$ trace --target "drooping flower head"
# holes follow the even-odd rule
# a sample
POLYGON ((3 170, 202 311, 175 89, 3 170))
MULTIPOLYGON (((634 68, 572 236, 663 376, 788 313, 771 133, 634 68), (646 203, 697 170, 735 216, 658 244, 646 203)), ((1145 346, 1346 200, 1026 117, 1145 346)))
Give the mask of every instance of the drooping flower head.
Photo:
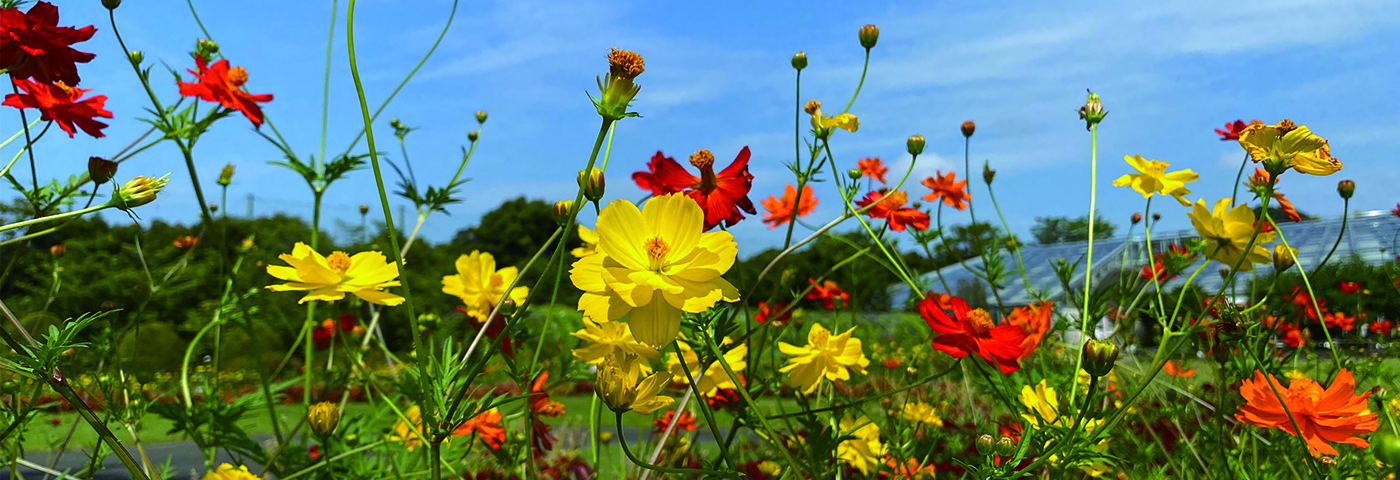
POLYGON ((738 248, 729 232, 702 232, 704 214, 694 201, 679 193, 650 199, 641 210, 627 200, 614 201, 601 211, 597 223, 600 240, 596 253, 576 261, 571 272, 571 281, 583 292, 578 308, 596 322, 613 321, 628 315, 631 331, 637 340, 655 346, 667 345, 678 335, 681 312, 702 313, 721 301, 733 302, 739 299, 739 290, 720 276, 733 265, 738 248))
POLYGON ((989 313, 984 309, 972 309, 960 298, 954 297, 952 301, 952 316, 938 306, 937 302, 930 298, 925 298, 919 305, 920 314, 934 332, 940 334, 931 341, 933 347, 957 359, 972 354, 997 367, 1002 373, 1010 373, 1018 370, 1023 351, 1022 346, 1027 333, 1020 327, 1007 324, 995 325, 989 313))
POLYGON ((70 85, 79 85, 80 79, 75 64, 88 62, 95 58, 94 54, 77 51, 70 45, 88 40, 95 34, 96 30, 92 25, 80 28, 58 26, 59 14, 55 6, 47 2, 39 1, 26 12, 21 12, 17 9, 0 10, 0 68, 4 68, 11 78, 16 80, 33 78, 37 83, 50 84, 61 82, 70 85))
POLYGON ((518 277, 517 267, 511 266, 497 270, 494 257, 490 253, 474 251, 469 254, 460 256, 455 263, 457 274, 444 276, 442 280, 443 293, 456 296, 462 301, 465 313, 479 321, 484 321, 498 302, 509 299, 519 304, 524 302, 528 295, 529 287, 519 286, 505 291, 518 277))
POLYGON ((941 201, 945 204, 960 211, 966 209, 970 198, 966 190, 967 180, 955 181, 955 173, 950 171, 945 174, 939 171, 936 175, 925 179, 921 182, 924 186, 930 188, 932 192, 922 197, 926 201, 934 202, 941 201))
POLYGON ((549 376, 549 372, 545 370, 539 373, 531 383, 528 389, 531 427, 534 444, 531 446, 533 454, 538 457, 552 450, 556 438, 551 433, 552 427, 544 421, 542 417, 562 417, 565 413, 565 408, 562 403, 551 400, 545 389, 545 386, 549 376))
POLYGON ((107 97, 103 94, 81 100, 82 95, 92 90, 70 87, 60 81, 52 84, 46 84, 16 79, 13 84, 25 93, 6 94, 3 104, 17 108, 34 108, 40 111, 42 120, 53 121, 72 138, 78 128, 97 139, 106 136, 100 131, 108 125, 93 118, 113 118, 113 114, 103 108, 107 97))
POLYGON ((1213 209, 1207 209, 1204 200, 1198 200, 1189 216, 1196 230, 1206 242, 1204 252, 1210 259, 1215 260, 1233 269, 1239 263, 1239 271, 1251 271, 1254 263, 1271 263, 1270 252, 1261 245, 1274 241, 1277 235, 1273 232, 1260 232, 1255 239, 1256 218, 1252 209, 1243 203, 1230 208, 1231 200, 1227 198, 1217 201, 1213 209), (1251 237, 1256 241, 1250 245, 1251 237))
POLYGON ((303 243, 298 242, 291 253, 278 256, 290 266, 268 265, 267 272, 272 276, 291 283, 266 286, 271 291, 310 291, 298 303, 316 300, 331 302, 342 299, 349 293, 371 303, 388 306, 403 304, 404 298, 382 291, 386 288, 399 286, 398 270, 394 264, 388 262, 383 254, 377 251, 360 252, 352 256, 338 250, 329 256, 322 256, 303 243))
POLYGON ((670 396, 658 395, 668 386, 671 376, 664 372, 657 372, 643 379, 631 373, 640 370, 630 364, 638 360, 635 356, 628 354, 606 357, 598 369, 597 378, 598 394, 606 405, 615 412, 635 411, 646 416, 675 402, 670 396))
POLYGON ((814 392, 823 378, 833 381, 850 379, 850 369, 863 374, 870 361, 863 353, 861 340, 852 336, 854 327, 839 335, 835 335, 820 324, 814 323, 808 334, 808 344, 804 347, 799 347, 783 342, 779 342, 779 348, 782 353, 789 356, 788 364, 779 371, 789 374, 790 384, 801 389, 806 395, 814 392))
POLYGON ((871 191, 862 199, 856 202, 857 206, 862 208, 875 203, 864 213, 872 218, 884 218, 892 231, 901 232, 911 226, 917 230, 925 230, 929 227, 930 221, 928 214, 914 208, 904 206, 907 201, 907 194, 902 191, 883 192, 879 191, 871 191))
POLYGON ((1200 177, 1190 169, 1167 173, 1166 169, 1171 165, 1167 162, 1152 160, 1147 160, 1140 156, 1125 156, 1125 161, 1139 173, 1126 174, 1113 181, 1113 186, 1129 186, 1146 198, 1150 198, 1154 194, 1169 195, 1173 197, 1184 206, 1189 206, 1190 202, 1183 197, 1192 192, 1183 185, 1195 181, 1200 177))
POLYGON ((788 184, 784 194, 780 199, 770 196, 760 202, 767 211, 763 215, 762 222, 768 225, 769 230, 787 224, 793 217, 794 208, 798 219, 811 213, 819 201, 813 195, 811 185, 803 185, 800 200, 793 185, 788 184))
POLYGON ((857 163, 857 167, 861 173, 862 176, 882 183, 886 183, 885 174, 890 169, 885 166, 881 158, 860 158, 857 163))
POLYGON ((813 285, 810 290, 804 298, 811 300, 821 300, 825 309, 832 310, 839 307, 844 307, 849 299, 849 293, 843 291, 834 281, 828 280, 819 285, 815 284, 815 280, 809 277, 809 284, 813 285))
POLYGON ((1301 173, 1323 176, 1338 172, 1342 167, 1341 162, 1330 156, 1328 141, 1312 133, 1306 126, 1296 125, 1288 119, 1274 125, 1252 124, 1239 134, 1238 142, 1256 163, 1263 163, 1270 172, 1280 173, 1286 169, 1291 168, 1301 173))
POLYGON ((1006 317, 1006 323, 1021 328, 1026 336, 1020 345, 1022 353, 1017 360, 1023 361, 1028 358, 1038 347, 1051 328, 1054 309, 1053 303, 1046 301, 1037 305, 1017 307, 1006 317))
POLYGON ((1287 388, 1271 375, 1266 376, 1257 370, 1253 378, 1244 380, 1239 390, 1246 402, 1235 416, 1238 421, 1268 429, 1277 428, 1296 437, 1301 436, 1314 456, 1340 454, 1331 443, 1342 443, 1363 449, 1370 444, 1358 435, 1374 432, 1379 424, 1377 414, 1368 412, 1367 399, 1370 395, 1369 391, 1358 395, 1354 394, 1355 384, 1352 374, 1343 368, 1333 380, 1331 386, 1325 389, 1317 382, 1307 379, 1293 379, 1287 388), (1283 403, 1278 402, 1281 395, 1283 403))
POLYGON ((753 175, 747 170, 751 151, 745 146, 730 165, 718 173, 713 172, 715 158, 711 152, 703 149, 690 156, 690 164, 701 171, 700 177, 692 175, 673 159, 658 151, 648 163, 648 171, 633 172, 632 178, 642 189, 651 191, 653 196, 657 197, 683 191, 704 210, 704 228, 708 231, 722 222, 729 228, 745 217, 742 212, 757 214, 748 194, 752 186, 753 175))
POLYGON ((650 373, 651 369, 649 362, 660 358, 660 354, 656 349, 635 340, 627 323, 621 322, 610 322, 595 323, 590 317, 582 320, 583 329, 570 334, 586 342, 573 349, 572 354, 576 360, 596 365, 602 363, 605 358, 627 354, 634 355, 647 361, 632 362, 639 368, 638 374, 650 373))
POLYGON ((273 100, 273 94, 249 94, 241 89, 248 79, 248 71, 242 67, 231 67, 227 59, 220 60, 209 66, 202 55, 195 56, 197 70, 188 70, 199 82, 189 83, 177 80, 180 96, 195 97, 205 101, 217 103, 228 109, 238 110, 258 128, 264 121, 264 115, 258 103, 265 103, 273 100))

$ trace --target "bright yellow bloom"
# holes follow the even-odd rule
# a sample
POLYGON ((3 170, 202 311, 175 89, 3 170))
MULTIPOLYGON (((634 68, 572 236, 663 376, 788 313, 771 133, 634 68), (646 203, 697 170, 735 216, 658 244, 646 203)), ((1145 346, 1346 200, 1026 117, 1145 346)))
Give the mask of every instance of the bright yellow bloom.
POLYGON ((731 302, 739 300, 739 291, 721 276, 733 265, 737 250, 732 235, 725 231, 703 232, 704 214, 696 202, 682 193, 652 198, 641 210, 627 200, 614 201, 601 211, 597 223, 599 238, 597 253, 577 260, 571 271, 571 280, 583 293, 579 301, 579 309, 596 322, 617 320, 627 315, 636 340, 654 346, 663 346, 675 339, 679 331, 682 312, 700 313, 708 310, 721 300, 731 302))
MULTIPOLYGON (((1330 155, 1328 141, 1314 134, 1305 126, 1296 125, 1288 119, 1274 125, 1267 125, 1260 123, 1251 124, 1240 133, 1238 141, 1256 163, 1274 164, 1293 169, 1301 173, 1324 176, 1337 172, 1342 168, 1342 164, 1330 155)), ((1282 172, 1284 168, 1269 168, 1272 173, 1282 172)))
POLYGON ((1024 385, 1018 399, 1030 411, 1021 415, 1028 423, 1039 426, 1052 424, 1056 424, 1059 417, 1058 410, 1059 406, 1056 392, 1053 388, 1048 386, 1045 380, 1041 380, 1033 389, 1030 385, 1024 385))
POLYGON ((1140 173, 1134 174, 1126 174, 1113 181, 1113 186, 1129 186, 1141 194, 1145 198, 1150 198, 1154 193, 1172 196, 1185 207, 1191 205, 1183 196, 1192 192, 1183 185, 1198 180, 1198 175, 1189 169, 1167 173, 1166 169, 1170 166, 1168 162, 1152 160, 1146 160, 1140 156, 1125 156, 1125 161, 1140 173))
POLYGON ((1276 236, 1275 232, 1259 233, 1253 245, 1245 250, 1254 234, 1256 219, 1253 209, 1243 204, 1230 208, 1231 199, 1218 200, 1212 210, 1207 210, 1204 200, 1198 200, 1189 216, 1194 227, 1206 242, 1204 252, 1212 259, 1232 268, 1243 258, 1248 259, 1239 266, 1240 271, 1252 271, 1254 263, 1271 263, 1270 251, 1261 245, 1274 241, 1276 236))
MULTIPOLYGON (((650 361, 656 360, 661 356, 657 350, 635 340, 627 323, 613 322, 596 323, 586 317, 583 321, 583 329, 570 334, 588 343, 575 348, 572 352, 575 359, 592 364, 601 364, 606 357, 627 354, 631 354, 650 361)), ((639 370, 636 374, 650 373, 652 370, 648 362, 633 362, 639 370)))
POLYGON ((850 379, 848 369, 853 369, 860 373, 864 374, 869 361, 863 353, 860 339, 852 338, 854 327, 844 333, 834 336, 822 325, 814 323, 808 334, 808 346, 799 347, 783 342, 779 343, 780 352, 791 357, 787 365, 779 371, 790 374, 790 384, 800 387, 806 395, 814 392, 822 378, 834 381, 850 379))
POLYGON ((260 480, 260 478, 252 474, 247 467, 241 465, 236 468, 227 463, 223 463, 215 471, 207 472, 205 476, 201 477, 201 480, 260 480))
POLYGON ((423 444, 423 439, 416 433, 423 428, 423 422, 419 406, 415 405, 404 412, 404 416, 410 421, 406 423, 401 419, 396 421, 392 428, 392 433, 388 436, 388 440, 394 442, 401 442, 409 452, 423 444))
MULTIPOLYGON (((492 254, 473 250, 469 255, 460 255, 455 264, 457 274, 442 277, 443 293, 456 296, 462 301, 467 314, 483 322, 499 300, 507 297, 506 288, 519 277, 517 267, 511 266, 496 271, 496 263, 492 254)), ((510 289, 508 298, 518 304, 523 303, 528 295, 528 287, 521 286, 510 289)))
POLYGON ((837 448, 838 458, 859 470, 864 474, 869 475, 873 469, 878 469, 880 459, 885 454, 886 450, 879 438, 879 426, 863 416, 858 420, 852 420, 851 416, 847 415, 839 422, 838 429, 842 436, 850 435, 856 438, 841 442, 837 448))
MULTIPOLYGON (((724 370, 722 365, 717 361, 711 362, 709 366, 703 373, 698 371, 700 365, 697 355, 685 340, 678 343, 685 358, 685 365, 689 370, 690 374, 696 378, 697 390, 704 395, 714 395, 720 388, 736 388, 735 384, 724 370)), ((737 376, 746 368, 746 361, 748 350, 746 344, 741 344, 724 353, 725 360, 737 376)), ((670 353, 667 362, 667 369, 671 374, 674 383, 688 384, 688 380, 676 353, 670 353)), ((724 344, 730 343, 730 338, 724 338, 724 344)))
POLYGON ((847 113, 842 113, 832 117, 824 116, 821 111, 820 102, 813 100, 807 103, 804 107, 804 111, 811 115, 811 123, 814 129, 822 130, 834 127, 843 129, 849 132, 856 132, 860 123, 855 115, 847 113))
POLYGON ((316 300, 331 302, 342 299, 347 292, 369 302, 389 306, 399 305, 405 299, 380 290, 385 288, 399 286, 397 268, 381 253, 376 251, 362 252, 351 256, 337 250, 328 257, 324 257, 303 243, 297 242, 291 254, 283 254, 278 257, 290 266, 267 266, 267 272, 277 278, 291 283, 266 286, 271 291, 310 291, 299 303, 316 300))
POLYGON ((1285 373, 1285 376, 1291 380, 1311 380, 1309 376, 1305 373, 1298 369, 1294 369, 1285 373))
POLYGON ((592 254, 596 252, 596 247, 599 241, 599 236, 597 232, 582 225, 578 225, 578 235, 583 245, 579 247, 572 249, 570 253, 575 257, 581 258, 592 254))
POLYGON ((939 427, 943 426, 943 421, 933 406, 922 402, 914 402, 903 405, 902 416, 906 421, 925 424, 939 427))
POLYGON ((670 375, 662 372, 655 373, 644 379, 638 380, 639 374, 633 374, 641 370, 634 363, 638 361, 637 356, 625 353, 620 355, 610 355, 604 358, 597 372, 597 393, 608 407, 615 412, 622 412, 632 410, 644 415, 648 415, 675 402, 670 396, 658 395, 670 384, 670 375))

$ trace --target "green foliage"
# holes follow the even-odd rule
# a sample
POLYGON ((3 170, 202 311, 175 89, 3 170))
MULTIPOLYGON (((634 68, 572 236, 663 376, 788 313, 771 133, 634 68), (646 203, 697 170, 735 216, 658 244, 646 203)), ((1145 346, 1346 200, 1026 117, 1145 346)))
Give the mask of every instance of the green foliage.
MULTIPOLYGON (((1040 217, 1035 218, 1036 224, 1030 229, 1038 244, 1046 244, 1087 241, 1088 235, 1088 215, 1073 218, 1060 216, 1040 217)), ((1096 239, 1111 238, 1116 230, 1116 225, 1096 216, 1095 220, 1094 233, 1096 239)))

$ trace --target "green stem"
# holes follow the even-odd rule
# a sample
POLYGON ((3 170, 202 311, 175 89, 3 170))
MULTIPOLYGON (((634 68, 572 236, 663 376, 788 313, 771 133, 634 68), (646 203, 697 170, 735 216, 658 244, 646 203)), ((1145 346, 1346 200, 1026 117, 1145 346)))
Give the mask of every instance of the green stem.
POLYGON ((723 472, 699 469, 675 468, 659 466, 650 464, 638 458, 631 452, 622 430, 622 418, 623 412, 615 412, 616 418, 616 427, 617 439, 628 459, 636 465, 645 469, 663 473, 670 473, 688 475, 693 476, 698 475, 713 476, 719 478, 740 478, 735 472, 723 472))
MULTIPOLYGON (((679 340, 673 340, 672 345, 682 370, 689 385, 695 397, 699 399, 700 409, 713 435, 716 439, 720 438, 721 434, 713 414, 710 410, 708 404, 699 390, 694 377, 688 367, 684 352, 680 349, 679 340)), ((730 462, 727 446, 722 443, 719 443, 721 460, 732 468, 733 466, 730 462)), ((678 419, 681 412, 677 412, 675 418, 678 419)), ((736 385, 739 390, 746 387, 736 385)), ((704 336, 704 331, 699 333, 704 336)), ((697 362, 700 357, 697 355, 697 362)))
MULTIPOLYGON (((1090 204, 1088 216, 1088 237, 1084 283, 1084 291, 1083 306, 1081 310, 1080 345, 1076 356, 1074 372, 1078 372, 1082 367, 1084 346, 1089 335, 1090 321, 1090 308, 1093 259, 1093 252, 1096 200, 1097 174, 1097 124, 1093 124, 1090 129, 1091 137, 1091 175, 1090 204)), ((1068 400, 1073 407, 1075 401, 1078 382, 1072 381, 1068 400)))
MULTIPOLYGON (((745 400, 754 414, 759 419, 762 426, 769 436, 770 440, 775 443, 776 448, 793 472, 801 472, 808 471, 792 457, 786 446, 782 444, 781 439, 757 404, 752 398, 746 388, 735 388, 745 400)), ((712 354, 716 356, 717 361, 731 381, 737 386, 743 383, 710 338, 706 337, 703 342, 712 354)))
POLYGON ((866 49, 864 62, 861 77, 857 87, 848 103, 842 113, 849 113, 861 90, 868 70, 870 55, 870 49, 866 49))
POLYGON ((325 73, 323 79, 322 120, 319 145, 320 145, 318 158, 313 159, 312 169, 316 169, 316 162, 325 162, 326 141, 328 122, 329 89, 331 73, 334 31, 335 29, 338 10, 338 0, 333 0, 327 41, 325 73))
POLYGON ((1337 238, 1328 253, 1324 258, 1313 270, 1313 275, 1320 271, 1323 266, 1328 262, 1337 249, 1345 234, 1348 220, 1349 199, 1344 198, 1344 209, 1342 219, 1343 221, 1337 238))
POLYGON ((111 207, 112 205, 105 203, 103 204, 82 209, 63 213, 44 217, 35 218, 18 222, 11 224, 0 226, 0 231, 4 231, 35 224, 43 223, 69 217, 79 216, 98 211, 111 207))
MULTIPOLYGON (((1326 325, 1325 320, 1319 319, 1323 323, 1322 328, 1326 339, 1328 343, 1328 349, 1335 368, 1339 373, 1342 369, 1338 346, 1333 340, 1330 334, 1330 327, 1326 325)), ((1295 252, 1289 245, 1284 235, 1272 218, 1265 209, 1263 213, 1265 218, 1277 234, 1280 242, 1296 264, 1298 260, 1295 252)), ((1307 273, 1301 268, 1299 268, 1299 273, 1303 283, 1307 290, 1315 312, 1321 317, 1322 311, 1311 286, 1307 273)))

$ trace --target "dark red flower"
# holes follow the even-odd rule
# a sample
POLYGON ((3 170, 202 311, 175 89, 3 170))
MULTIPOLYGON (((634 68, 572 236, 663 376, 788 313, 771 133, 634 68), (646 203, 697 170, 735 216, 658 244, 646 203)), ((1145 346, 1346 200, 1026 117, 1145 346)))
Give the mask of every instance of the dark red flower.
POLYGON ((25 93, 6 94, 3 104, 17 108, 35 108, 41 112, 41 119, 55 121, 61 129, 73 137, 77 128, 98 139, 105 136, 100 130, 108 125, 93 119, 94 117, 113 118, 112 113, 104 109, 106 95, 99 95, 80 100, 83 95, 92 90, 70 87, 62 82, 52 84, 36 83, 28 80, 16 79, 13 84, 25 93))
POLYGON ((318 446, 313 444, 308 447, 308 455, 311 460, 317 460, 320 456, 318 446))
POLYGON ((17 9, 0 10, 0 67, 6 68, 12 79, 33 79, 40 83, 49 84, 61 82, 71 85, 79 84, 80 80, 75 63, 89 63, 96 55, 75 50, 70 45, 90 39, 97 30, 91 25, 82 28, 58 27, 59 16, 57 8, 49 3, 40 1, 23 14, 17 9))
POLYGON ((849 294, 840 289, 838 285, 833 281, 828 280, 819 285, 815 285, 815 280, 809 277, 809 283, 814 285, 804 298, 812 300, 821 300, 825 308, 829 310, 835 309, 838 305, 844 307, 849 299, 849 294))
POLYGON ((565 410, 562 403, 551 400, 544 388, 550 373, 546 370, 541 372, 532 382, 528 391, 529 397, 528 403, 530 408, 531 420, 531 426, 533 434, 533 453, 538 457, 552 450, 556 438, 550 433, 552 427, 544 422, 541 417, 559 417, 563 415, 565 410))
POLYGON ((767 322, 771 316, 775 315, 779 312, 783 313, 772 319, 776 322, 786 322, 791 319, 792 310, 788 309, 788 305, 784 303, 778 303, 773 307, 770 308, 767 302, 760 302, 755 319, 758 323, 762 324, 767 322))
POLYGON ((325 349, 329 348, 335 335, 338 333, 350 333, 354 331, 356 327, 356 316, 353 314, 344 314, 339 317, 338 321, 327 319, 313 329, 311 333, 314 346, 318 349, 325 349))
POLYGON ((856 205, 863 208, 873 203, 878 203, 864 212, 872 218, 885 218, 891 230, 902 233, 909 225, 920 231, 928 229, 930 222, 930 217, 925 213, 916 209, 904 206, 907 201, 907 194, 902 191, 885 192, 871 191, 862 199, 856 202, 856 205))
MULTIPOLYGON (((743 409, 745 404, 741 394, 736 388, 721 388, 716 391, 714 395, 703 397, 712 410, 743 409)), ((739 384, 746 387, 746 381, 743 375, 739 373, 739 384)))
POLYGON ((1342 281, 1339 285, 1341 292, 1350 294, 1357 293, 1361 292, 1361 285, 1357 282, 1342 281))
POLYGON ((1238 140, 1240 135, 1249 124, 1237 119, 1237 121, 1226 123, 1224 129, 1215 129, 1215 133, 1220 135, 1220 141, 1225 141, 1238 140))
POLYGON ((935 300, 926 297, 919 305, 920 313, 932 330, 939 334, 932 342, 933 347, 956 358, 961 358, 970 354, 978 356, 1005 373, 1015 372, 1020 368, 1018 359, 1023 352, 1021 345, 1026 335, 1023 329, 1014 325, 1005 324, 998 326, 994 325, 990 313, 983 309, 970 309, 961 298, 953 297, 952 302, 952 317, 940 308, 935 300))
POLYGON ((717 174, 713 171, 714 157, 708 150, 700 150, 690 157, 690 163, 700 170, 701 175, 697 177, 691 174, 673 158, 667 157, 659 150, 648 163, 648 170, 633 173, 632 178, 640 188, 650 191, 654 197, 683 191, 700 205, 705 214, 705 229, 709 230, 722 222, 728 227, 745 218, 742 212, 757 214, 752 201, 747 197, 752 185, 753 176, 748 171, 750 151, 746 145, 731 164, 717 174))
MULTIPOLYGON (((1395 216, 1400 217, 1400 203, 1397 203, 1396 207, 1390 211, 1395 216)), ((1397 256, 1397 259, 1400 259, 1400 256, 1397 256)))
POLYGON ((264 122, 263 112, 258 104, 273 101, 273 94, 249 94, 241 89, 248 79, 248 72, 242 67, 231 67, 226 59, 220 60, 208 66, 203 56, 195 56, 197 71, 187 70, 199 80, 198 84, 178 81, 180 95, 184 96, 197 97, 201 100, 218 103, 224 107, 242 112, 257 128, 264 122))

